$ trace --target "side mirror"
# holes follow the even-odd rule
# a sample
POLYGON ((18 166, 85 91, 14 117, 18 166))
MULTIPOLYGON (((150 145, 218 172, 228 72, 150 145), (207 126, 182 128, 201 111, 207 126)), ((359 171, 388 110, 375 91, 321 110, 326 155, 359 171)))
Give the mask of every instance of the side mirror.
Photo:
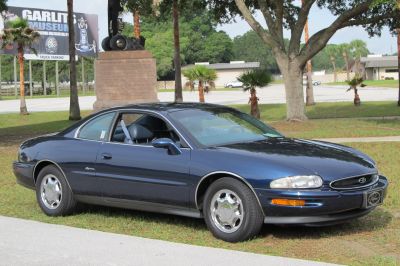
POLYGON ((161 148, 168 149, 171 155, 179 155, 182 153, 180 149, 171 139, 167 138, 162 138, 152 141, 152 143, 153 147, 157 148, 161 148))

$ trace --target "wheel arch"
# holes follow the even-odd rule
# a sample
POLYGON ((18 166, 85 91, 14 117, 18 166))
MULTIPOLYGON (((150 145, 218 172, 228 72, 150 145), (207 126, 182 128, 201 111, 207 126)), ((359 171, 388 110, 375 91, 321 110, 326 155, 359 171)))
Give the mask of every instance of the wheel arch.
POLYGON ((68 185, 72 192, 72 189, 66 176, 63 170, 56 162, 47 159, 37 162, 33 170, 33 176, 35 186, 39 174, 41 170, 47 166, 52 165, 54 166, 61 172, 65 179, 68 185))
POLYGON ((262 212, 265 217, 265 215, 261 203, 255 191, 251 185, 242 177, 241 176, 231 172, 223 171, 215 171, 217 172, 212 172, 202 177, 197 186, 195 192, 195 204, 197 209, 200 210, 202 209, 202 205, 204 198, 204 196, 208 188, 212 183, 221 178, 227 177, 235 179, 241 182, 247 186, 253 193, 262 212))

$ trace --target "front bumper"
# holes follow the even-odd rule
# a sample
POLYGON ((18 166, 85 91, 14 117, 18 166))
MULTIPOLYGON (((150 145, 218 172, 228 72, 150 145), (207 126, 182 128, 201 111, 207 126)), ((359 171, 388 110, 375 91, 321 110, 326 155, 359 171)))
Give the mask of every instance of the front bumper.
POLYGON ((362 189, 349 191, 340 191, 331 189, 311 190, 284 190, 256 189, 256 192, 266 216, 263 223, 278 224, 290 224, 313 225, 328 225, 342 222, 363 216, 372 211, 376 207, 371 207, 367 208, 365 204, 365 199, 368 192, 378 190, 382 191, 383 199, 386 195, 388 182, 385 176, 380 176, 379 181, 370 187, 362 189), (294 199, 306 200, 305 206, 285 206, 275 205, 270 202, 275 198, 294 199))
POLYGON ((16 178, 17 183, 21 185, 30 189, 35 189, 35 184, 33 176, 34 166, 36 166, 32 163, 23 163, 15 161, 13 163, 13 171, 16 178))

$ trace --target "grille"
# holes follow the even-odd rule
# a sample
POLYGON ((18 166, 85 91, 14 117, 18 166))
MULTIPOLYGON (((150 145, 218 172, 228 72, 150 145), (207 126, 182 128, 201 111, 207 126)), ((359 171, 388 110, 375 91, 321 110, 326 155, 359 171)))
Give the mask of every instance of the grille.
POLYGON ((368 174, 370 175, 365 175, 353 177, 346 178, 334 181, 330 183, 331 188, 336 189, 342 190, 351 189, 363 188, 364 187, 370 186, 377 182, 379 178, 379 175, 375 174, 368 174))

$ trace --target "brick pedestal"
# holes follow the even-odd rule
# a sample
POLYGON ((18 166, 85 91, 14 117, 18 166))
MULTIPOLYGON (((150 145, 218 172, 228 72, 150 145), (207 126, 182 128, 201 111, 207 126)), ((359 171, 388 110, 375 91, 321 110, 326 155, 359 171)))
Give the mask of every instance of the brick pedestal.
POLYGON ((112 51, 99 53, 99 56, 95 63, 95 90, 97 99, 94 105, 94 111, 116 106, 120 106, 130 104, 152 102, 158 102, 157 92, 156 62, 149 51, 112 51))

